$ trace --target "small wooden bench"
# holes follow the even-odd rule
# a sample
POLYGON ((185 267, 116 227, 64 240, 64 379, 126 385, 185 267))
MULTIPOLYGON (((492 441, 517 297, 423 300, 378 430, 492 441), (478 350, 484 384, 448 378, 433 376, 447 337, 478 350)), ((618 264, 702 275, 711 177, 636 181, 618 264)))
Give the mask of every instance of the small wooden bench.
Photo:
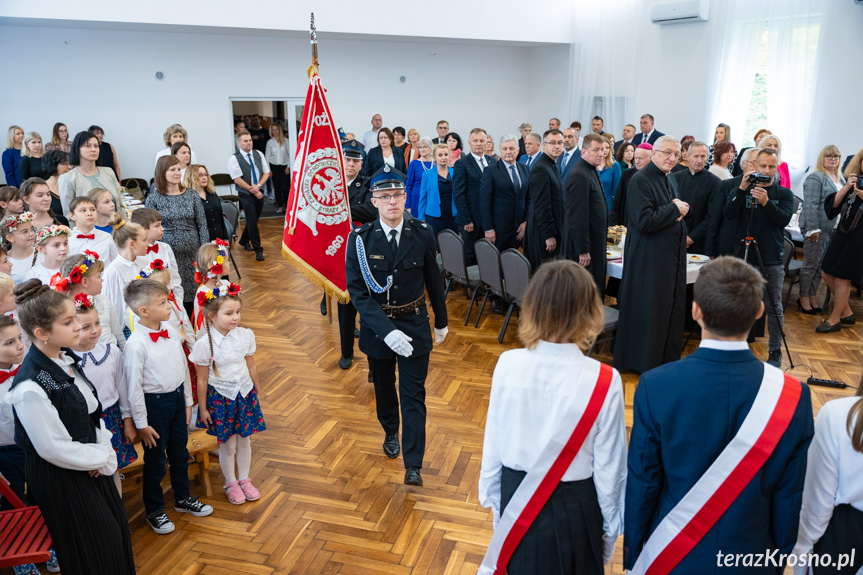
MULTIPOLYGON (((204 429, 190 432, 187 447, 190 455, 189 468, 189 478, 196 480, 203 490, 203 496, 211 497, 213 492, 209 477, 210 459, 209 451, 219 448, 216 436, 208 435, 204 429)), ((126 485, 140 482, 144 463, 143 456, 144 448, 138 439, 134 445, 138 455, 136 461, 120 470, 124 477, 124 493, 127 489, 126 485)), ((169 474, 166 473, 165 479, 169 481, 169 474)))
POLYGON ((8 500, 14 509, 0 512, 0 567, 9 567, 47 561, 50 557, 49 547, 53 544, 38 507, 34 506, 28 506, 14 493, 4 478, 0 476, 0 496, 8 500))

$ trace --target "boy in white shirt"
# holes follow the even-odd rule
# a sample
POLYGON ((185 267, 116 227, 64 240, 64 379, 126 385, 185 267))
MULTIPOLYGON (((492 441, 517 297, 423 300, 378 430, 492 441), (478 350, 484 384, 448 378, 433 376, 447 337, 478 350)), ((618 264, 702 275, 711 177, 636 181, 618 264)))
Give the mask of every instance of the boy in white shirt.
POLYGON ((131 213, 131 222, 136 223, 145 229, 147 233, 147 252, 144 258, 148 264, 157 259, 163 260, 170 272, 171 282, 171 289, 178 301, 183 302, 184 293, 174 253, 170 245, 161 241, 163 236, 162 215, 159 211, 152 208, 139 208, 131 213))
POLYGON ((138 326, 128 339, 125 350, 125 373, 129 389, 129 399, 133 419, 144 446, 143 499, 148 522, 156 534, 166 534, 174 531, 174 525, 165 513, 161 482, 165 474, 166 455, 170 465, 171 483, 175 499, 174 510, 200 516, 211 515, 213 508, 190 496, 187 470, 189 456, 187 448, 188 433, 193 401, 189 371, 182 348, 180 334, 165 324, 172 314, 168 288, 156 280, 142 279, 131 282, 124 291, 125 301, 138 319, 138 326))
POLYGON ((69 238, 69 255, 83 254, 86 249, 97 254, 100 260, 106 265, 117 257, 118 251, 111 234, 95 228, 97 215, 95 202, 87 196, 79 196, 72 199, 68 216, 71 221, 75 222, 75 227, 69 238))

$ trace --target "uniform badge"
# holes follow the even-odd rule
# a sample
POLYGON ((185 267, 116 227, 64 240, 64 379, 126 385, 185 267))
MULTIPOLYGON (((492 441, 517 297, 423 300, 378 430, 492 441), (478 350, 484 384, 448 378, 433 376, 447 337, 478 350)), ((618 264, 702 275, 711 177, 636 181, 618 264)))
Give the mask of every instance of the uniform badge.
POLYGON ((339 169, 338 153, 335 148, 324 148, 308 154, 306 170, 301 174, 299 204, 296 218, 312 230, 313 235, 317 235, 316 224, 336 225, 348 220, 348 210, 345 192, 345 185, 339 169))

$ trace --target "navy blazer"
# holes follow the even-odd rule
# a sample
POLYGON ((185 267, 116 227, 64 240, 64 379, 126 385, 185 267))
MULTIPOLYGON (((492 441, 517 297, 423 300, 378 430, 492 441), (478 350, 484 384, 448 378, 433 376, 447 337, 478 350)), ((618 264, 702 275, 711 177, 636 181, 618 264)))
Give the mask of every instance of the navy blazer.
MULTIPOLYGON (((653 145, 656 140, 660 137, 666 135, 656 130, 655 129, 646 143, 653 145)), ((644 143, 644 134, 641 132, 637 133, 632 140, 633 145, 637 147, 639 144, 644 143)))
MULTIPOLYGON (((456 222, 462 226, 473 223, 478 227, 481 226, 480 199, 480 185, 483 172, 480 168, 477 161, 470 152, 460 156, 453 166, 453 197, 459 212, 455 216, 456 222)), ((487 164, 485 171, 493 166, 496 161, 493 156, 483 155, 487 164)))
MULTIPOLYGON (((631 569, 649 536, 660 522, 684 496, 720 454, 740 428, 753 403, 762 381, 764 366, 750 350, 727 351, 700 348, 686 358, 649 370, 642 375, 635 392, 633 425, 629 447, 624 526, 624 568, 631 569)), ((782 574, 782 568, 717 567, 717 553, 763 553, 767 550, 779 549, 779 554, 790 553, 796 542, 809 443, 814 432, 810 389, 802 383, 802 392, 791 422, 768 460, 724 514, 672 573, 679 574, 782 574)))
MULTIPOLYGON (((369 150, 363 162, 362 175, 368 180, 372 178, 379 169, 383 168, 384 164, 383 154, 380 146, 376 146, 369 150)), ((393 146, 392 148, 394 164, 394 168, 403 174, 407 173, 403 151, 399 150, 393 146)))
POLYGON ((526 202, 529 180, 529 172, 527 167, 524 163, 514 162, 520 182, 519 186, 514 185, 509 172, 509 165, 502 161, 498 161, 492 166, 484 171, 481 181, 480 197, 482 229, 486 231, 495 231, 496 237, 495 245, 501 250, 517 246, 518 242, 515 238, 518 226, 526 220, 526 202))
MULTIPOLYGON (((565 182, 570 170, 576 165, 578 164, 581 159, 581 148, 576 148, 571 156, 567 162, 567 165, 565 166, 561 175, 561 179, 565 182)), ((562 153, 555 162, 559 172, 563 161, 564 153, 562 153)))
MULTIPOLYGON (((527 154, 523 155, 518 158, 518 162, 527 165, 527 161, 529 157, 527 154)), ((540 151, 529 167, 530 170, 536 164, 538 159, 543 155, 543 151, 540 151)))

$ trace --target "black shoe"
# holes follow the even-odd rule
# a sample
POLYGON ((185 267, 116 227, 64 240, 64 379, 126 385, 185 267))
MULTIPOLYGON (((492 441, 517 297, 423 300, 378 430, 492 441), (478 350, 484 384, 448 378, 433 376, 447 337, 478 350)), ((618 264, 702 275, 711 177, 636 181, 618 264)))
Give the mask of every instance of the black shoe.
POLYGON ((264 261, 265 259, 265 257, 262 251, 257 251, 255 257, 257 261, 264 261))
POLYGON ((167 534, 173 532, 175 528, 174 524, 172 523, 163 510, 161 510, 145 517, 148 523, 156 534, 167 534))
POLYGON ((814 308, 807 309, 803 308, 799 298, 797 300, 797 307, 799 312, 809 315, 814 315, 819 312, 817 312, 814 308))
POLYGON ((374 379, 373 378, 373 373, 370 371, 369 370, 367 379, 368 383, 373 383, 374 379))
POLYGON ((780 368, 781 366, 782 353, 781 349, 779 350, 774 350, 770 351, 768 356, 767 363, 775 367, 780 368))
POLYGON ((191 514, 195 516, 202 517, 212 514, 213 510, 212 506, 200 502, 197 497, 190 497, 182 501, 176 502, 174 507, 175 511, 187 513, 191 514))
POLYGON ((408 485, 419 486, 423 486, 423 481, 420 473, 420 469, 415 467, 410 467, 406 469, 405 475, 404 484, 408 485))
POLYGON ((245 251, 255 251, 253 247, 248 243, 241 243, 240 245, 242 246, 245 251))
POLYGON ((826 320, 819 326, 814 329, 818 333, 831 333, 840 331, 842 328, 841 318, 840 323, 834 324, 830 324, 828 320, 826 320))
POLYGON ((385 440, 383 444, 383 449, 385 454, 388 458, 393 459, 397 457, 400 451, 400 447, 397 433, 392 435, 386 435, 385 440))
POLYGON ((854 314, 852 312, 852 314, 846 317, 842 318, 840 318, 840 324, 845 325, 854 325, 856 322, 856 318, 854 314))
POLYGON ((496 298, 491 301, 491 308, 492 312, 499 315, 503 315, 505 310, 502 300, 496 298))
POLYGON ((360 330, 355 328, 353 334, 355 339, 360 337, 360 330))
POLYGON ((341 357, 338 363, 339 368, 346 370, 349 369, 352 365, 352 358, 345 357, 341 357))

